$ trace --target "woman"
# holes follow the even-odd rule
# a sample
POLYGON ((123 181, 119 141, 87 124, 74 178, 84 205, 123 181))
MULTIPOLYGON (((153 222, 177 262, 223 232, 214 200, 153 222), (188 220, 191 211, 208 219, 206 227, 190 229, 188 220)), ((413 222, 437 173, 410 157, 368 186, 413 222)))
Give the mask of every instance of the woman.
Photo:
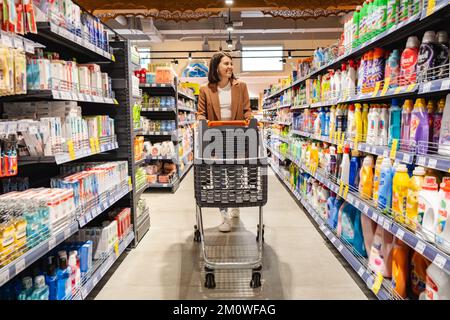
MULTIPOLYGON (((231 56, 228 53, 220 52, 213 55, 210 61, 208 79, 208 84, 200 89, 198 104, 197 120, 207 119, 213 121, 238 120, 250 120, 252 116, 248 91, 247 87, 245 83, 237 80, 233 72, 233 65, 231 56)), ((219 228, 220 232, 229 232, 231 229, 227 209, 219 209, 222 215, 223 221, 219 228)), ((239 208, 233 208, 231 212, 231 217, 235 218, 239 218, 239 208)))

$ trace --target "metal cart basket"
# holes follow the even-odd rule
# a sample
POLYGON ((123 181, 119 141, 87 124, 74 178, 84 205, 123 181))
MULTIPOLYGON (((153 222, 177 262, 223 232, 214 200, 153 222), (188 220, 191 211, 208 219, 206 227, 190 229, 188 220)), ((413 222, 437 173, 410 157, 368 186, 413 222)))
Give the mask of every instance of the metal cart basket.
POLYGON ((197 224, 195 228, 194 240, 201 243, 206 272, 205 287, 215 289, 214 269, 252 269, 252 278, 250 285, 253 289, 261 286, 262 255, 264 231, 262 207, 267 203, 267 155, 263 146, 262 137, 258 129, 256 118, 248 122, 242 121, 208 121, 202 120, 195 133, 194 162, 194 181, 196 204, 196 212, 197 224), (257 245, 258 253, 255 261, 237 262, 233 261, 223 262, 214 262, 208 258, 204 236, 202 213, 202 207, 216 208, 259 207, 259 223, 257 227, 257 245))

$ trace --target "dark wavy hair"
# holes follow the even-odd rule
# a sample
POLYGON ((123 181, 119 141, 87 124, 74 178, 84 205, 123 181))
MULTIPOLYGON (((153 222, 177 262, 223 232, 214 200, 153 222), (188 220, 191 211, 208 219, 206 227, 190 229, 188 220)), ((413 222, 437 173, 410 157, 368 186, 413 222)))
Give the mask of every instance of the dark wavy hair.
MULTIPOLYGON (((225 52, 221 51, 222 52, 215 53, 211 58, 209 66, 208 79, 209 84, 212 85, 216 85, 220 82, 220 77, 218 73, 218 67, 223 57, 227 57, 231 59, 232 61, 232 59, 231 55, 225 52)), ((231 79, 235 80, 236 78, 233 72, 231 79)))

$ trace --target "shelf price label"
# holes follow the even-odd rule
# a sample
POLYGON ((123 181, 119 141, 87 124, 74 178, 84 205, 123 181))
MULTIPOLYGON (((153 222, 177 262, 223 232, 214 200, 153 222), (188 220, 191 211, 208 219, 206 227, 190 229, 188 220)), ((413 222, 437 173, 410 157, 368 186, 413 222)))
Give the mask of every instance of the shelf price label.
POLYGON ((377 81, 379 82, 376 82, 373 94, 372 93, 372 97, 376 97, 380 89, 381 85, 381 81, 377 81))
POLYGON ((385 78, 383 88, 381 92, 380 96, 385 96, 389 88, 390 82, 390 77, 386 77, 388 78, 385 78))
POLYGON ((343 193, 343 199, 346 200, 347 200, 347 197, 349 189, 349 185, 345 185, 343 193))
POLYGON ((73 160, 75 159, 75 154, 73 142, 72 140, 68 140, 67 143, 69 154, 70 159, 73 160))
POLYGON ((376 296, 381 288, 382 283, 384 278, 383 277, 381 273, 382 272, 377 272, 377 273, 374 279, 374 282, 371 289, 374 293, 376 296))
POLYGON ((95 140, 92 136, 90 139, 90 145, 91 153, 96 153, 96 147, 95 140))
POLYGON ((399 86, 395 89, 394 94, 398 94, 405 88, 403 86, 399 86))
POLYGON ((339 196, 343 195, 344 185, 343 181, 341 181, 340 184, 339 188, 338 195, 341 195, 339 196))
POLYGON ((416 86, 416 84, 414 83, 410 84, 409 84, 405 91, 406 92, 410 92, 414 90, 416 86))
POLYGON ((393 139, 392 142, 390 153, 390 158, 393 160, 397 159, 396 158, 397 149, 398 145, 398 139, 393 139))
POLYGON ((443 80, 441 84, 441 90, 446 90, 450 89, 450 79, 445 79, 447 80, 443 80))
POLYGON ((116 255, 117 259, 119 256, 119 244, 117 241, 114 246, 114 251, 116 255))

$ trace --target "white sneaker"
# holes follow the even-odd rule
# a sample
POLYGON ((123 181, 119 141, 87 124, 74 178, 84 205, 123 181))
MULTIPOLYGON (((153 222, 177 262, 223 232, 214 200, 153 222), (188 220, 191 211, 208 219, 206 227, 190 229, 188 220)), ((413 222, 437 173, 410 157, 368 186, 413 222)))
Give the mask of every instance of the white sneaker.
POLYGON ((231 226, 229 222, 225 219, 224 219, 222 223, 218 228, 220 232, 230 232, 231 230, 231 226))
POLYGON ((238 208, 232 208, 230 216, 232 217, 230 218, 239 218, 240 216, 240 209, 238 208))

